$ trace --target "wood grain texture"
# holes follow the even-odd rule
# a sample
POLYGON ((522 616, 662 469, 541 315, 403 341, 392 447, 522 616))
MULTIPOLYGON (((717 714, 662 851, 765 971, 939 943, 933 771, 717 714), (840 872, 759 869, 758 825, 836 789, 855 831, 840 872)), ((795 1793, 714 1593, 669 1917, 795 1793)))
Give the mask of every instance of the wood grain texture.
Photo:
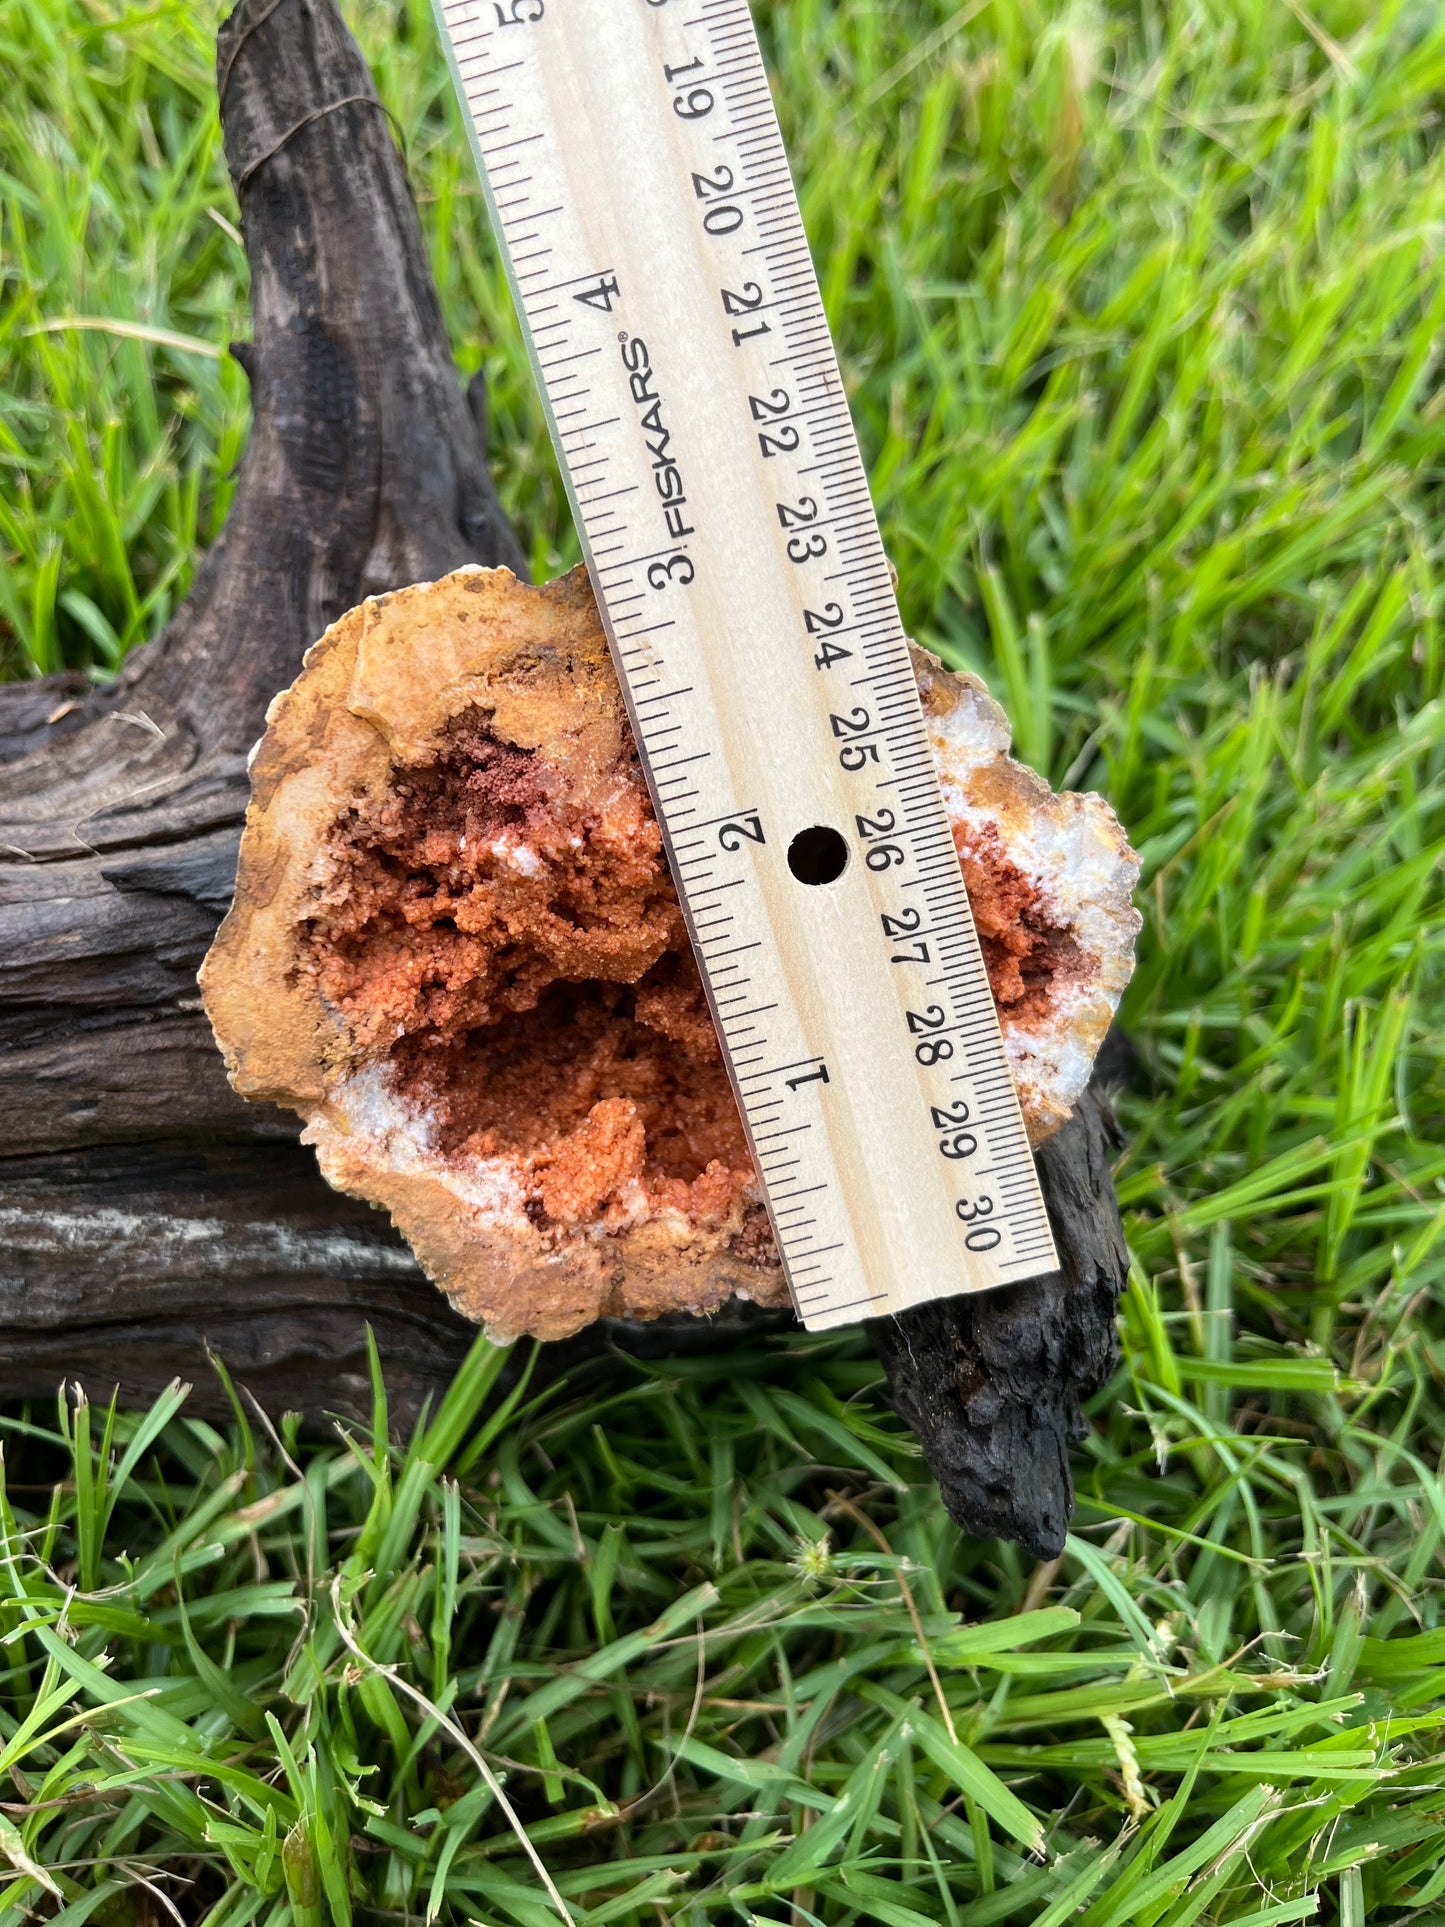
POLYGON ((385 1220, 328 1190, 287 1115, 242 1103, 231 1091, 200 1007, 194 976, 230 898, 248 790, 245 764, 271 701, 326 624, 363 597, 473 561, 526 568, 487 471, 481 384, 464 393, 454 367, 403 167, 365 65, 330 0, 244 0, 220 31, 217 68, 226 145, 251 264, 254 340, 235 348, 252 381, 254 420, 232 513, 176 619, 101 692, 74 675, 0 689, 0 1173, 0 1392, 45 1397, 66 1371, 144 1398, 180 1371, 207 1400, 206 1336, 285 1404, 348 1405, 368 1316, 387 1337, 398 1388, 442 1382, 471 1335, 426 1282, 385 1220))
MULTIPOLYGON (((425 1280, 386 1220, 325 1186, 289 1117, 235 1099, 199 1011, 194 974, 229 898, 246 791, 245 758, 269 703, 326 623, 363 596, 475 561, 523 566, 486 471, 480 394, 460 391, 401 165, 358 53, 328 0, 245 0, 221 31, 222 112, 253 271, 255 421, 231 518, 174 622, 101 693, 73 676, 0 689, 0 1398, 50 1400, 63 1376, 143 1401, 177 1375, 196 1383, 195 1410, 225 1415, 209 1345, 274 1413, 365 1410, 365 1329, 375 1328, 399 1423, 444 1385, 475 1335, 425 1280)), ((901 1326, 911 1345, 880 1338, 900 1409, 919 1430, 950 1507, 965 1525, 1051 1547, 1068 1506, 1067 1441, 1078 1398, 1110 1365, 1113 1299, 1123 1280, 1104 1110, 1088 1106, 1045 1154, 1041 1171, 1064 1267, 1060 1283, 1018 1311, 1030 1288, 971 1298, 965 1327, 901 1326)), ((594 1331, 588 1344, 657 1348, 728 1342, 757 1323, 732 1316, 711 1324, 594 1331)))

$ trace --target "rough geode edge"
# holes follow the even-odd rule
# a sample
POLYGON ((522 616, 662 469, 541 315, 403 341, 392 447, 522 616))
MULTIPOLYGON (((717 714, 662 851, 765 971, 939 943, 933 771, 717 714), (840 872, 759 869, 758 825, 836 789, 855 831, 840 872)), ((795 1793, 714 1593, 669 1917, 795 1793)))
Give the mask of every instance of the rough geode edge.
MULTIPOLYGON (((499 1337, 565 1338, 602 1316, 648 1319, 674 1312, 710 1314, 734 1297, 773 1307, 788 1302, 780 1267, 738 1254, 740 1224, 700 1226, 673 1210, 615 1229, 596 1224, 561 1233, 537 1224, 506 1158, 447 1161, 434 1150, 425 1118, 396 1100, 381 1066, 359 1055, 343 1021, 294 966, 319 851, 333 823, 360 795, 381 796, 395 766, 423 760, 453 717, 472 707, 491 710, 496 734, 544 755, 566 755, 605 778, 631 750, 625 715, 585 570, 535 589, 502 570, 471 569, 369 601, 338 619, 309 653, 298 681, 274 700, 252 767, 253 796, 241 849, 235 900, 200 973, 204 1001, 233 1085, 242 1096, 297 1110, 329 1183, 388 1212, 427 1272, 461 1312, 499 1337)), ((1047 1013, 1003 1028, 1032 1141, 1041 1143, 1070 1116, 1128 979, 1140 920, 1129 899, 1139 867, 1109 806, 1096 796, 1054 795, 1041 779, 1008 756, 1009 724, 982 685, 915 649, 915 667, 956 841, 991 828, 1044 912, 1067 930, 1093 967, 1072 973, 1047 1013)))

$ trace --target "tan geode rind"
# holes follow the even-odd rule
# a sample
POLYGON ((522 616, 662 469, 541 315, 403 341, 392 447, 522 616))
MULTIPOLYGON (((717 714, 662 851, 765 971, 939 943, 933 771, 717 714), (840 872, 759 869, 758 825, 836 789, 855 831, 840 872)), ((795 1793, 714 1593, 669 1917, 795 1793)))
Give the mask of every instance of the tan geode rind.
MULTIPOLYGON (((205 1005, 238 1093, 297 1110, 331 1184, 388 1211, 427 1272, 462 1311, 498 1336, 564 1337, 601 1316, 712 1312, 732 1296, 780 1306, 787 1295, 730 1099, 708 1097, 715 1051, 585 570, 535 590, 503 571, 472 570, 361 604, 314 646, 296 683, 273 702, 255 759, 234 904, 200 973, 205 1005), (681 1175, 669 1175, 642 1123, 659 1105, 599 1087, 587 1114, 518 1150, 489 1129, 450 1129, 399 1073, 397 1052, 525 1027, 540 996, 567 986, 630 986, 651 1047, 690 1053, 689 1131, 702 1146, 681 1175), (430 895, 392 894, 395 935, 352 966, 344 997, 317 961, 314 938, 359 876, 335 855, 338 824, 388 825, 462 727, 483 728, 505 823, 479 851, 438 821, 426 839, 430 895), (627 882, 594 916, 566 912, 589 861, 627 882), (526 968, 487 977, 494 959, 470 928, 517 938, 526 968), (412 926, 445 927, 450 948, 423 967, 409 944, 412 926), (465 976, 472 952, 483 959, 476 983, 465 976)), ((914 652, 930 730, 1031 1136, 1041 1140, 1069 1116, 1129 974, 1138 919, 1128 899, 1139 868, 1111 811, 1096 797, 1059 796, 1007 757, 1008 724, 981 686, 914 652)), ((581 1014, 601 1036, 610 1021, 604 999, 581 1014)))
POLYGON ((1054 793, 1040 776, 1008 755, 1012 735, 1007 717, 977 677, 953 674, 916 646, 913 655, 934 758, 1002 1023, 1005 1045, 1032 1144, 1038 1145, 1061 1127, 1086 1086, 1098 1051, 1133 972, 1135 939, 1143 922, 1131 899, 1141 869, 1113 810, 1098 794, 1054 793))

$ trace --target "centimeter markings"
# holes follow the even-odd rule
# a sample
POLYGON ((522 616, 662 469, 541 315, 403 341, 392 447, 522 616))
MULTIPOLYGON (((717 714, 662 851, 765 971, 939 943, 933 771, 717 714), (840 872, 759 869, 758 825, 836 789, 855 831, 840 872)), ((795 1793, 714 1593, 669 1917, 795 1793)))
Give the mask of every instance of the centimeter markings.
POLYGON ((747 0, 435 0, 631 719, 794 1300, 812 1329, 1047 1272, 1057 1261, 939 786, 907 647, 747 0))

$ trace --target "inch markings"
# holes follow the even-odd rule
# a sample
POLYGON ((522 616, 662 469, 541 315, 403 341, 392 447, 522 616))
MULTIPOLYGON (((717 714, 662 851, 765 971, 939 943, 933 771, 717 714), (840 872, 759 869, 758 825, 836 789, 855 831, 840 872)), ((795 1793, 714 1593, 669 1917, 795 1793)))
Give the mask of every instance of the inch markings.
POLYGON ((819 1329, 1054 1269, 1053 1244, 937 779, 898 608, 746 0, 437 0, 437 10, 680 899, 794 1299, 807 1325, 819 1329))

